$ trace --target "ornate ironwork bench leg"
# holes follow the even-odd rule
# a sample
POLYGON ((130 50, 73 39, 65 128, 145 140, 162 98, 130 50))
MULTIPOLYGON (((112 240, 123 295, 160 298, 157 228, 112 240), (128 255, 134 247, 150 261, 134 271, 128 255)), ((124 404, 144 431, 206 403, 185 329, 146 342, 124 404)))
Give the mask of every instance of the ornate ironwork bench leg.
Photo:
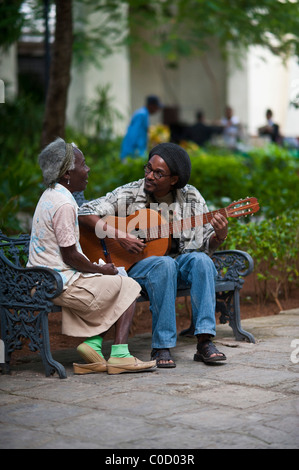
MULTIPOLYGON (((220 312, 220 323, 225 324, 228 320, 229 325, 232 329, 236 340, 239 341, 247 341, 255 344, 255 339, 253 335, 241 328, 240 307, 240 289, 236 287, 234 290, 221 292, 216 292, 216 312, 220 312)), ((191 318, 190 326, 179 333, 179 336, 186 336, 186 337, 194 335, 194 326, 191 318)))
POLYGON ((42 311, 32 316, 22 313, 22 317, 19 321, 18 314, 6 311, 3 309, 1 313, 1 328, 5 349, 5 364, 3 364, 3 373, 9 373, 11 356, 14 350, 22 348, 22 342, 21 338, 29 338, 29 349, 32 351, 40 351, 41 356, 45 371, 45 375, 48 377, 54 374, 56 371, 61 379, 67 378, 65 369, 60 363, 53 359, 50 349, 50 342, 48 326, 48 313, 42 311))
POLYGON ((244 340, 251 343, 255 343, 255 339, 252 334, 242 329, 241 325, 240 310, 240 290, 236 287, 232 296, 229 300, 227 305, 229 317, 229 323, 234 333, 236 340, 240 341, 244 340), (230 304, 232 299, 232 305, 230 304))
POLYGON ((60 310, 60 307, 55 306, 51 301, 63 291, 63 282, 61 276, 54 270, 44 267, 35 267, 29 268, 25 267, 28 253, 30 237, 27 233, 14 238, 5 237, 0 230, 0 301, 1 335, 5 348, 5 364, 2 368, 4 372, 9 371, 10 358, 13 351, 17 349, 22 349, 22 341, 24 337, 29 340, 29 349, 34 352, 39 350, 47 376, 53 375, 56 370, 60 378, 67 378, 65 369, 60 363, 53 359, 50 349, 50 343, 48 325, 48 314, 60 310))
POLYGON ((42 346, 40 351, 45 370, 46 377, 53 375, 56 371, 61 379, 67 378, 66 372, 64 367, 57 361, 53 359, 50 349, 50 342, 48 324, 48 314, 42 314, 42 323, 41 327, 43 339, 42 346))
POLYGON ((9 365, 7 362, 6 356, 5 353, 5 344, 3 340, 1 338, 0 343, 0 370, 2 373, 3 374, 8 374, 9 372, 9 365))

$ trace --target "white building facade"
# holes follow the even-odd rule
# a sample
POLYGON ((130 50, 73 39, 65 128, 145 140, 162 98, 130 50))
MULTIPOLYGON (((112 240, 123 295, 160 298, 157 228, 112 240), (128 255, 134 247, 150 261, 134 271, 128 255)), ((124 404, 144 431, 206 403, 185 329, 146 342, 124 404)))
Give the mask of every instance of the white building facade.
MULTIPOLYGON (((78 109, 96 99, 97 87, 110 85, 110 93, 114 107, 125 117, 115 123, 115 134, 122 135, 125 131, 133 111, 144 105, 145 97, 150 94, 158 95, 166 107, 177 109, 177 119, 187 125, 194 123, 196 112, 200 109, 204 111, 207 121, 214 122, 221 119, 225 105, 230 105, 239 118, 246 132, 250 135, 257 135, 257 128, 265 124, 265 113, 268 108, 273 109, 274 121, 279 124, 282 136, 299 138, 299 110, 289 104, 297 97, 299 106, 299 66, 296 58, 292 57, 284 65, 281 59, 259 47, 252 47, 241 60, 242 68, 238 67, 231 61, 225 63, 216 47, 212 48, 207 56, 181 59, 175 67, 169 67, 162 58, 124 47, 116 53, 103 60, 101 68, 88 64, 73 66, 71 74, 71 83, 68 96, 67 124, 81 128, 78 119, 78 109)), ((17 46, 13 45, 7 52, 0 53, 0 78, 5 100, 12 99, 17 95, 18 87, 17 46)), ((163 114, 160 113, 151 119, 153 123, 163 122, 163 114)))

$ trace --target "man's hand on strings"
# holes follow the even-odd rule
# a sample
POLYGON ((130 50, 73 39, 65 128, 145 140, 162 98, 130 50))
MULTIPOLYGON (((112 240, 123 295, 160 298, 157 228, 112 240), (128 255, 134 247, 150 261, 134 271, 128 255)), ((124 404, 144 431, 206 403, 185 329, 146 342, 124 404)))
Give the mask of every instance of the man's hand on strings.
POLYGON ((217 214, 216 212, 210 222, 213 227, 215 231, 216 236, 219 240, 223 240, 227 237, 228 229, 228 221, 222 214, 218 212, 217 214))

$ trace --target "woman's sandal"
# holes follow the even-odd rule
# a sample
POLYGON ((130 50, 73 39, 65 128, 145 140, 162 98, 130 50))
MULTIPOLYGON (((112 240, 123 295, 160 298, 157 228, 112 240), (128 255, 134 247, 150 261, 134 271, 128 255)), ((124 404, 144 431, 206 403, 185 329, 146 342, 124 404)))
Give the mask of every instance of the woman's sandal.
POLYGON ((171 356, 169 349, 152 349, 151 354, 151 358, 152 360, 156 359, 157 367, 160 368, 175 368, 176 366, 175 362, 174 361, 171 356), (172 361, 172 363, 161 363, 161 361, 172 361))
POLYGON ((211 340, 207 340, 202 342, 198 342, 197 347, 197 353, 194 354, 194 361, 202 361, 205 363, 212 363, 226 360, 226 356, 222 353, 218 351, 218 350, 214 344, 211 340), (212 356, 213 354, 217 354, 216 356, 212 356))

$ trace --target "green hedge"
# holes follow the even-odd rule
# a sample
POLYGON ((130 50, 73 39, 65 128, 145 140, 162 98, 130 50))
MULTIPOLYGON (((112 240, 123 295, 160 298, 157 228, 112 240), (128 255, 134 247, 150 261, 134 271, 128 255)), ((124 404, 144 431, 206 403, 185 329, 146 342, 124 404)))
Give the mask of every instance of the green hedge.
POLYGON ((1 124, 0 143, 0 163, 1 167, 0 178, 0 229, 7 234, 18 232, 22 231, 22 225, 20 222, 21 216, 26 218, 32 216, 37 201, 40 195, 42 188, 42 178, 40 169, 37 162, 37 155, 39 151, 42 117, 42 108, 34 103, 28 98, 21 98, 13 103, 0 104, 0 120, 1 124))
MULTIPOLYGON (((212 208, 220 207, 232 201, 249 196, 258 197, 263 217, 274 217, 290 209, 299 209, 298 187, 299 183, 299 160, 290 154, 287 150, 274 145, 270 145, 264 149, 253 149, 245 155, 237 154, 231 154, 215 149, 209 152, 198 149, 189 152, 192 164, 192 171, 190 183, 197 187, 212 208)), ((73 139, 83 151, 91 169, 88 186, 86 190, 86 197, 89 199, 101 196, 118 186, 143 177, 143 171, 144 159, 127 159, 126 163, 121 162, 119 156, 120 140, 100 145, 98 141, 84 137, 72 134, 73 139)))
MULTIPOLYGON (((226 206, 231 202, 249 196, 254 196, 258 199, 261 209, 252 219, 231 220, 229 235, 225 248, 238 248, 249 252, 254 258, 260 297, 272 296, 278 300, 278 293, 282 291, 287 295, 290 286, 297 285, 298 269, 299 159, 283 148, 274 145, 270 145, 262 149, 253 149, 245 154, 235 154, 217 149, 204 150, 193 146, 188 149, 192 164, 192 172, 190 183, 197 187, 208 202, 210 210, 226 206)), ((36 203, 43 189, 41 173, 37 163, 41 129, 41 109, 24 99, 13 104, 0 107, 0 115, 2 131, 0 138, 0 162, 1 166, 0 181, 0 229, 7 234, 21 232, 20 213, 32 217, 36 203)), ((88 187, 85 192, 85 198, 90 199, 104 195, 118 186, 143 177, 144 159, 129 159, 124 163, 119 159, 120 139, 108 141, 87 137, 68 128, 66 140, 75 142, 84 153, 88 164, 91 168, 88 187)))
MULTIPOLYGON (((299 178, 299 161, 285 149, 272 145, 262 149, 253 149, 245 155, 233 154, 215 149, 209 152, 198 149, 189 151, 192 164, 192 173, 190 182, 200 190, 208 203, 210 210, 226 206, 231 202, 249 196, 257 197, 261 210, 251 218, 230 219, 229 236, 223 248, 244 250, 251 254, 255 262, 256 284, 256 293, 259 300, 264 301, 269 297, 274 298, 278 305, 281 294, 287 297, 291 287, 298 287, 298 254, 299 200, 298 196, 299 178)), ((111 143, 105 155, 99 152, 95 143, 85 142, 81 146, 91 167, 88 187, 85 196, 90 199, 100 196, 120 185, 143 177, 144 159, 129 159, 123 164, 119 159, 119 150, 120 142, 111 143)))
POLYGON ((255 265, 256 281, 256 293, 260 301, 263 301, 270 297, 274 299, 280 307, 278 298, 282 295, 287 299, 291 288, 299 286, 299 210, 290 210, 273 218, 257 221, 252 219, 248 224, 235 220, 229 225, 229 232, 227 240, 221 247, 221 249, 239 249, 247 252, 253 257, 255 265))

